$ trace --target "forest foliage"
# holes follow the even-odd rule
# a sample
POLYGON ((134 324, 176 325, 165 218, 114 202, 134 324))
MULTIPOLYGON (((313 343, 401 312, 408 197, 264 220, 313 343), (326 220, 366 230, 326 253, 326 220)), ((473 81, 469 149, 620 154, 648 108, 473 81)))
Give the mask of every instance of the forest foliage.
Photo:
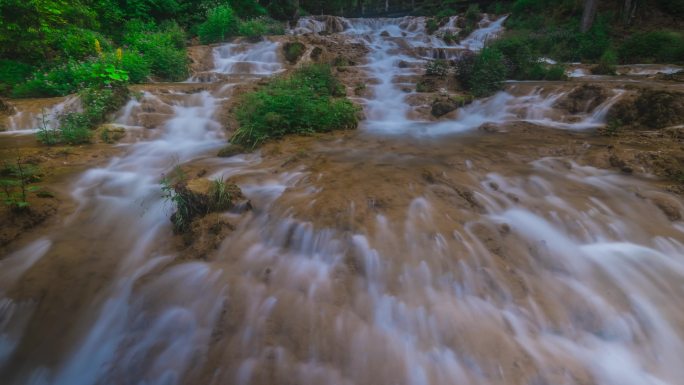
MULTIPOLYGON (((459 0, 259 0, 1 0, 0 5, 0 96, 29 97, 66 95, 93 86, 110 66, 126 73, 131 84, 149 80, 178 81, 188 77, 188 62, 185 48, 190 42, 214 43, 239 35, 254 37, 284 33, 284 22, 305 14, 367 15, 392 9, 429 17, 426 24, 433 31, 450 15, 463 12, 466 22, 464 35, 476 27, 480 9, 467 8, 459 0)), ((508 76, 517 79, 550 77, 537 62, 525 63, 524 57, 548 57, 560 61, 579 61, 597 63, 596 72, 610 73, 615 64, 641 62, 684 62, 684 36, 682 25, 684 18, 684 0, 608 0, 600 2, 591 27, 585 32, 580 31, 580 21, 586 0, 502 0, 489 3, 481 12, 509 14, 506 36, 494 48, 502 54, 490 53, 490 57, 504 56, 508 76)), ((444 36, 450 41, 456 41, 464 36, 444 36)))

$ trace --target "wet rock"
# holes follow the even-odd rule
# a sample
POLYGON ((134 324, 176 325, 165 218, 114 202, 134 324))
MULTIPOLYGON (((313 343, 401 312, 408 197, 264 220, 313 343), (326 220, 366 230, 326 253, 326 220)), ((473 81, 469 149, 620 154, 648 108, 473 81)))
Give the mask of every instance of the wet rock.
POLYGON ((344 24, 340 18, 335 16, 322 16, 323 21, 325 21, 326 27, 325 32, 332 34, 334 34, 342 32, 346 29, 344 24))
POLYGON ((488 133, 496 133, 501 131, 501 129, 497 124, 493 123, 486 123, 477 128, 480 132, 481 131, 488 133))
POLYGON ((431 106, 431 114, 436 117, 440 117, 449 113, 455 110, 472 102, 472 99, 467 97, 461 96, 443 96, 434 100, 431 106))
POLYGON ((439 98, 432 103, 431 114, 436 117, 440 117, 449 113, 456 110, 459 106, 458 104, 449 98, 439 98))
POLYGON ((400 68, 409 68, 410 66, 410 65, 407 61, 401 60, 397 63, 397 67, 400 68))
POLYGON ((189 67, 191 74, 196 75, 200 73, 212 70, 214 66, 213 51, 212 46, 203 45, 189 46, 187 50, 189 61, 189 67))
POLYGON ((682 216, 679 207, 677 203, 665 197, 661 197, 657 197, 651 198, 652 203, 657 206, 670 221, 678 221, 682 219, 682 216))
POLYGON ((611 166, 619 169, 623 172, 627 174, 632 174, 633 170, 630 166, 629 167, 625 161, 619 158, 614 154, 609 157, 609 162, 611 166))
POLYGON ((385 37, 390 37, 390 36, 389 32, 385 30, 386 31, 382 31, 380 34, 380 36, 385 37))
POLYGON ((2 99, 0 99, 0 115, 11 115, 15 113, 15 108, 8 102, 2 99))
POLYGON ((166 114, 160 113, 142 113, 138 115, 138 121, 139 125, 148 129, 154 129, 162 126, 171 116, 166 114))
POLYGON ((240 145, 234 144, 229 144, 229 145, 225 147, 220 150, 219 151, 217 155, 219 157, 230 157, 247 152, 246 148, 240 145))
POLYGON ((102 142, 109 143, 113 143, 117 142, 123 138, 126 134, 125 128, 114 125, 108 124, 104 124, 99 127, 97 131, 98 132, 98 136, 102 142))
POLYGON ((603 88, 599 86, 587 84, 583 84, 558 101, 554 107, 564 109, 570 113, 573 114, 588 112, 592 111, 607 99, 608 95, 607 91, 603 88))
POLYGON ((684 82, 684 70, 669 74, 659 73, 656 77, 656 79, 666 81, 680 82, 684 82))
POLYGON ((310 55, 311 60, 315 61, 319 61, 323 52, 323 49, 319 47, 314 47, 311 52, 310 55))

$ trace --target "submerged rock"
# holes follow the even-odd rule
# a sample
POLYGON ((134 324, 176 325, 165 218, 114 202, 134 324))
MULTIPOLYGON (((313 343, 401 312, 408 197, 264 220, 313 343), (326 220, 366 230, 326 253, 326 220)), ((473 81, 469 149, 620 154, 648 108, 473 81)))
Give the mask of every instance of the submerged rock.
POLYGON ((436 117, 440 117, 468 104, 473 100, 467 97, 459 96, 442 96, 434 100, 431 106, 431 114, 436 117))
POLYGON ((440 117, 449 113, 457 109, 459 106, 457 103, 449 98, 439 98, 432 103, 431 111, 432 115, 436 117, 440 117))
POLYGON ((554 107, 563 109, 572 114, 583 113, 592 111, 607 99, 608 93, 605 89, 599 86, 587 84, 584 84, 575 89, 568 94, 557 101, 554 107))

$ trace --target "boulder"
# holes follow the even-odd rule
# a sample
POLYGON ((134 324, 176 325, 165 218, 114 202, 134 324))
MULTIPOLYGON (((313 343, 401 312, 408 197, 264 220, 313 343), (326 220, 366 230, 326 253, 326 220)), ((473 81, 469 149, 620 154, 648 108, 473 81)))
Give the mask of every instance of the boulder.
POLYGON ((607 91, 603 88, 599 86, 587 84, 583 84, 572 91, 567 95, 558 100, 554 107, 564 109, 572 114, 589 112, 592 111, 607 99, 608 95, 607 91))
POLYGON ((436 100, 432 103, 431 110, 431 114, 436 117, 440 117, 449 113, 457 109, 459 106, 458 104, 449 98, 441 98, 436 100))

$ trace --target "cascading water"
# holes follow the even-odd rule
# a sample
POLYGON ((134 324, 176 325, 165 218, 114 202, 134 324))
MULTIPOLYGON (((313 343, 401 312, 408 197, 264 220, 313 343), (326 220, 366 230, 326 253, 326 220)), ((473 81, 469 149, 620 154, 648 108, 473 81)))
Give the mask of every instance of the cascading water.
POLYGON ((0 122, 0 124, 5 126, 5 131, 0 130, 0 134, 33 134, 43 127, 52 129, 58 126, 59 117, 64 114, 70 112, 76 112, 80 111, 80 102, 78 97, 71 96, 64 98, 54 98, 45 100, 41 99, 37 99, 15 102, 14 107, 15 110, 13 114, 7 117, 5 122, 0 122))
MULTIPOLYGON (((567 122, 556 117, 555 104, 573 90, 515 83, 505 91, 460 109, 458 118, 440 122, 408 121, 408 107, 393 78, 412 74, 410 67, 398 68, 396 62, 424 60, 406 49, 431 44, 420 18, 340 21, 345 33, 370 45, 366 69, 377 82, 366 103, 365 133, 343 140, 321 141, 291 157, 277 158, 281 150, 217 159, 212 155, 226 143, 217 112, 230 82, 197 93, 157 92, 151 87, 121 110, 117 122, 139 138, 122 145, 122 154, 104 166, 88 170, 73 183, 73 199, 79 204, 68 218, 0 260, 0 383, 12 385, 187 384, 327 384, 428 385, 456 384, 675 385, 684 377, 678 358, 684 356, 684 310, 680 305, 684 292, 684 200, 644 180, 582 165, 554 156, 527 162, 511 136, 441 136, 439 141, 425 143, 381 134, 412 131, 439 134, 467 131, 486 122, 532 121, 540 126, 579 128, 596 124, 619 92, 567 122), (159 182, 176 164, 200 165, 205 176, 234 178, 255 207, 246 215, 220 214, 235 227, 212 252, 190 261, 179 258, 159 182)), ((235 62, 265 63, 271 74, 282 67, 272 65, 273 42, 242 46, 231 58, 220 53, 215 70, 232 78, 245 70, 235 62)), ((298 28, 319 28, 323 26, 304 20, 298 28)))

